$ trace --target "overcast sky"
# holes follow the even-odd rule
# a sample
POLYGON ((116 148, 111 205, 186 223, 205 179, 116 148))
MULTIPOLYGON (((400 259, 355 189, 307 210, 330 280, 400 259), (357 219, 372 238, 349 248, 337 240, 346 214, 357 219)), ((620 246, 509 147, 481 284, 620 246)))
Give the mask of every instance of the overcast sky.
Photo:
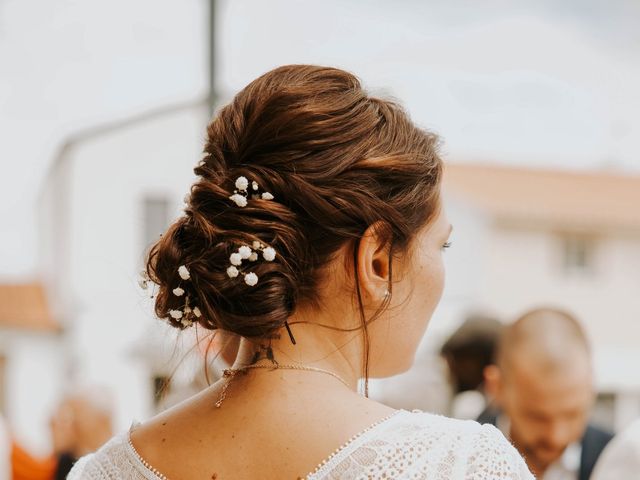
MULTIPOLYGON (((442 134, 448 161, 483 161, 565 168, 606 168, 632 172, 640 170, 640 94, 640 3, 632 0, 529 1, 415 0, 324 0, 320 2, 285 0, 219 0, 217 9, 217 89, 226 99, 254 77, 275 66, 287 63, 320 63, 340 66, 358 74, 373 91, 394 96, 404 103, 417 122, 442 134)), ((47 167, 64 141, 74 132, 171 104, 203 98, 208 86, 207 43, 208 13, 207 0, 156 1, 0 0, 0 281, 29 279, 37 275, 35 201, 47 167)))

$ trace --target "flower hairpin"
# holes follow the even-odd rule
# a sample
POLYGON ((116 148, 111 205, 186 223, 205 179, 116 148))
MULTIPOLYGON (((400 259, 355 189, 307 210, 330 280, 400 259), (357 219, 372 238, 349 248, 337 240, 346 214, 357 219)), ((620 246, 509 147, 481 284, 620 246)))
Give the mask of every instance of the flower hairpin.
POLYGON ((140 274, 140 278, 138 279, 138 283, 139 287, 143 290, 147 290, 149 286, 149 283, 151 283, 151 280, 148 274, 145 270, 142 270, 140 274))
MULTIPOLYGON (((180 285, 172 290, 173 295, 180 297, 185 297, 185 301, 184 306, 180 309, 171 309, 169 312, 170 317, 180 322, 183 327, 189 327, 193 325, 194 321, 202 316, 200 309, 196 306, 190 306, 191 299, 189 295, 185 295, 185 291, 180 285)), ((178 269, 178 274, 182 280, 187 281, 191 279, 190 273, 186 266, 182 265, 178 269)))
POLYGON ((153 281, 146 270, 142 270, 138 279, 138 283, 139 287, 147 293, 151 299, 155 298, 157 285, 153 281))
POLYGON ((178 270, 178 273, 180 277, 184 280, 189 280, 190 278, 190 273, 186 266, 182 265, 181 265, 178 270))
POLYGON ((238 269, 241 267, 244 260, 251 262, 256 262, 259 258, 258 252, 261 252, 263 259, 269 262, 275 260, 276 252, 273 248, 265 245, 258 241, 254 241, 251 247, 244 245, 239 247, 238 251, 231 254, 229 260, 231 264, 227 269, 227 274, 229 278, 235 278, 242 274, 244 278, 245 283, 250 286, 255 286, 258 282, 258 276, 253 272, 243 273, 238 269))
MULTIPOLYGON (((184 306, 180 309, 173 309, 169 310, 169 316, 175 320, 180 321, 181 325, 186 328, 193 325, 194 321, 202 316, 200 309, 196 306, 190 306, 190 297, 182 286, 178 285, 177 287, 172 289, 172 294, 178 297, 185 297, 185 301, 184 306)), ((151 278, 146 270, 142 270, 138 282, 141 289, 147 291, 150 286, 157 286, 151 278)), ((185 265, 180 265, 178 269, 178 275, 182 280, 187 281, 192 278, 188 269, 185 265)), ((150 298, 154 298, 154 292, 152 291, 150 298)))
MULTIPOLYGON (((229 199, 233 201, 237 206, 242 208, 247 206, 249 195, 249 181, 245 176, 241 176, 236 179, 235 184, 236 189, 229 199)), ((252 192, 251 195, 251 199, 273 200, 274 196, 269 192, 258 193, 260 188, 256 181, 251 181, 251 188, 252 192)))

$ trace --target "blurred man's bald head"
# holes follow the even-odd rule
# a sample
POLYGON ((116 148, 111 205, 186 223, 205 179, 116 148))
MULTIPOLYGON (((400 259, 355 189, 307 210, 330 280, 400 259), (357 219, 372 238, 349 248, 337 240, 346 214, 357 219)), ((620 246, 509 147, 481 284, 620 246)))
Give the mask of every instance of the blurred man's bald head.
POLYGON ((541 373, 551 374, 558 371, 581 367, 579 370, 590 369, 590 347, 585 333, 578 321, 572 315, 565 311, 551 308, 539 308, 526 312, 513 323, 505 328, 498 344, 496 360, 498 365, 505 374, 512 369, 524 366, 534 369, 541 373))
POLYGON ((578 321, 567 312, 550 308, 539 308, 526 313, 504 329, 498 344, 496 365, 487 367, 485 374, 487 389, 510 421, 510 437, 537 476, 541 476, 551 463, 559 458, 569 444, 579 441, 584 431, 593 400, 593 392, 590 351, 586 336, 578 321))

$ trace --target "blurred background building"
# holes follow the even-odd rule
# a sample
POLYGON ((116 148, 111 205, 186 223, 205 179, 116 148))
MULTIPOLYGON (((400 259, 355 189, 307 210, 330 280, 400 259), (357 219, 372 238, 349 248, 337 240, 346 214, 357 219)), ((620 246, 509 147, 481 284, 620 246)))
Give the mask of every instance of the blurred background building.
MULTIPOLYGON (((76 385, 99 384, 111 390, 116 401, 116 430, 154 413, 163 384, 176 368, 175 337, 152 318, 150 298, 136 285, 145 250, 178 214, 199 159, 210 111, 262 72, 285 63, 320 63, 346 68, 361 76, 374 93, 399 98, 418 123, 443 135, 447 169, 444 198, 455 228, 453 249, 447 253, 448 283, 445 296, 425 338, 414 369, 399 377, 372 383, 372 394, 396 406, 448 412, 451 392, 439 348, 471 312, 482 312, 507 322, 529 307, 550 303, 574 311, 584 323, 594 346, 600 420, 615 428, 640 415, 640 376, 633 367, 640 364, 640 197, 639 94, 640 5, 630 0, 575 2, 492 1, 482 7, 470 2, 404 0, 400 2, 258 0, 98 2, 0 0, 0 395, 0 410, 17 436, 35 452, 48 450, 47 420, 64 392, 76 385)), ((183 373, 178 382, 198 385, 197 374, 183 373)), ((177 351, 185 351, 192 339, 181 338, 177 351)))
POLYGON ((451 259, 449 273, 449 299, 461 313, 473 309, 491 312, 501 319, 512 320, 524 311, 540 305, 555 305, 574 312, 583 324, 592 343, 601 408, 612 402, 610 411, 600 419, 619 428, 640 415, 640 376, 630 374, 631 365, 640 365, 640 300, 637 295, 640 285, 640 210, 631 206, 640 204, 640 175, 623 175, 605 172, 581 172, 557 170, 454 164, 449 166, 446 181, 447 203, 453 223, 460 227, 456 233, 456 247, 461 250, 451 259))

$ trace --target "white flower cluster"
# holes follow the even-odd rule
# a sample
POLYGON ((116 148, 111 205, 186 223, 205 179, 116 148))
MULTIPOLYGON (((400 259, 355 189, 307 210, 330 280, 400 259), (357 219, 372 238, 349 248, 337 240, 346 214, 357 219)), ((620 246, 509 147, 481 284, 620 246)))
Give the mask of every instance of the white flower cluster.
MULTIPOLYGON (((194 318, 199 318, 203 315, 197 306, 191 306, 190 303, 191 300, 189 295, 185 295, 185 290, 179 286, 172 290, 173 295, 180 297, 185 296, 185 303, 182 309, 173 309, 169 311, 169 316, 175 320, 181 321, 180 322, 184 328, 192 326, 194 322, 194 318)), ((146 271, 142 271, 142 276, 139 282, 140 287, 146 290, 148 287, 151 281, 146 271)), ((189 271, 186 266, 182 265, 178 269, 178 273, 181 279, 186 281, 191 279, 189 271)))
MULTIPOLYGON (((242 208, 247 206, 249 194, 248 190, 249 186, 249 181, 245 176, 241 176, 236 179, 235 184, 236 190, 234 190, 234 194, 229 197, 237 206, 242 208)), ((273 200, 274 196, 268 192, 258 193, 259 187, 257 181, 251 182, 252 192, 251 197, 252 199, 273 200)))
MULTIPOLYGON (((227 275, 231 278, 237 278, 241 273, 238 267, 241 267, 244 260, 251 262, 254 262, 258 260, 259 256, 258 252, 262 252, 263 259, 270 262, 276 259, 276 251, 271 247, 266 246, 258 241, 254 241, 251 247, 244 245, 239 247, 238 251, 231 254, 229 259, 231 264, 227 269, 227 275)), ((252 272, 242 273, 245 283, 250 286, 255 286, 258 281, 258 276, 252 272)))
MULTIPOLYGON (((190 304, 190 296, 186 294, 184 307, 180 310, 170 310, 169 314, 174 320, 179 320, 183 327, 188 327, 192 326, 194 322, 194 317, 199 319, 202 315, 200 309, 196 306, 192 307, 190 304)), ((190 273, 186 266, 182 265, 178 269, 178 273, 181 279, 186 281, 191 279, 190 273)), ((172 290, 173 294, 178 297, 185 295, 185 290, 179 286, 172 290)))
POLYGON ((146 270, 142 270, 138 283, 139 287, 143 290, 147 290, 151 281, 146 270))
POLYGON ((190 278, 190 273, 186 267, 186 266, 183 265, 179 267, 178 272, 180 277, 184 280, 189 280, 190 278))

